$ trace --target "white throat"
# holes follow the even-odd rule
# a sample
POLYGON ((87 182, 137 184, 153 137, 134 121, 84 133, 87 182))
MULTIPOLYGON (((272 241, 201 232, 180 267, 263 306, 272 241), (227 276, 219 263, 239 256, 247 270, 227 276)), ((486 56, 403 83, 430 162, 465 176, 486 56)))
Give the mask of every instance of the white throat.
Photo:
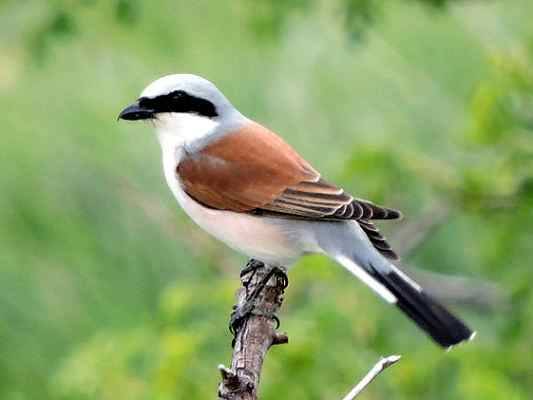
POLYGON ((184 196, 176 173, 176 169, 185 151, 193 151, 202 147, 218 132, 220 123, 212 119, 193 114, 172 114, 160 114, 153 121, 162 152, 162 160, 165 179, 169 187, 181 204, 184 198, 184 196))
POLYGON ((153 121, 156 129, 158 139, 160 143, 163 153, 170 151, 174 152, 184 146, 190 147, 194 147, 198 142, 202 142, 217 132, 217 128, 220 124, 215 120, 194 114, 185 113, 183 114, 172 114, 161 114, 153 121))

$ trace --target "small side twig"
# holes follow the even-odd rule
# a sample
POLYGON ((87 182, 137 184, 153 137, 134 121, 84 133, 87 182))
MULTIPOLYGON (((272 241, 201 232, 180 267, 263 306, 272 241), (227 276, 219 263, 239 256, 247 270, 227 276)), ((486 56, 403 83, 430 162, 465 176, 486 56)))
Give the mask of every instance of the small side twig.
POLYGON ((241 276, 242 286, 237 293, 237 301, 232 318, 232 330, 234 334, 232 363, 230 369, 220 364, 218 368, 222 378, 218 391, 218 399, 231 400, 253 400, 257 399, 258 388, 264 359, 269 348, 274 345, 288 343, 288 338, 286 334, 277 331, 278 320, 275 315, 282 303, 284 290, 287 286, 286 275, 272 272, 274 268, 251 259, 241 276))
POLYGON ((393 355, 380 359, 367 374, 342 400, 352 400, 356 398, 374 379, 386 369, 396 363, 400 360, 401 356, 397 355, 393 355))

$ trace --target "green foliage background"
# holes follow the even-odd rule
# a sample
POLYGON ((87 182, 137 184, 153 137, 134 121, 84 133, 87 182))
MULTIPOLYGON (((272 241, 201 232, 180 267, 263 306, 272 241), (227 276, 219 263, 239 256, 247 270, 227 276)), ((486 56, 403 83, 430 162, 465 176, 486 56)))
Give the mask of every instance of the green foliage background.
POLYGON ((511 306, 504 311, 483 314, 466 308, 456 310, 479 331, 477 340, 448 353, 441 351, 395 310, 389 308, 341 269, 321 257, 304 258, 290 274, 291 283, 280 319, 292 342, 270 351, 261 388, 264 399, 335 399, 344 394, 381 354, 401 353, 405 358, 363 394, 365 399, 529 399, 533 390, 533 305, 531 255, 533 234, 533 4, 530 0, 456 1, 387 0, 189 1, 4 0, 0 2, 0 367, 0 398, 7 400, 40 399, 213 399, 218 381, 216 364, 230 360, 230 335, 225 326, 237 284, 238 268, 245 260, 201 232, 180 212, 162 180, 158 146, 148 126, 115 122, 118 111, 154 79, 166 73, 193 72, 209 78, 221 88, 241 111, 280 133, 328 177, 359 196, 403 209, 409 220, 416 220, 438 202, 453 209, 451 219, 406 261, 426 269, 499 282, 511 295, 511 306))

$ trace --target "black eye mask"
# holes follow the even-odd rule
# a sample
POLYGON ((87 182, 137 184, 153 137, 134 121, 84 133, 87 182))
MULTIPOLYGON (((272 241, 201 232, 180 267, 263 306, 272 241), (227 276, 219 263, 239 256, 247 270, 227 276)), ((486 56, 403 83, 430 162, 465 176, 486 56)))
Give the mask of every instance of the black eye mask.
POLYGON ((177 90, 165 95, 161 95, 154 98, 141 97, 139 100, 139 106, 145 109, 153 110, 154 114, 166 112, 187 113, 192 113, 211 118, 218 116, 217 110, 213 103, 205 99, 193 96, 181 90, 177 90))

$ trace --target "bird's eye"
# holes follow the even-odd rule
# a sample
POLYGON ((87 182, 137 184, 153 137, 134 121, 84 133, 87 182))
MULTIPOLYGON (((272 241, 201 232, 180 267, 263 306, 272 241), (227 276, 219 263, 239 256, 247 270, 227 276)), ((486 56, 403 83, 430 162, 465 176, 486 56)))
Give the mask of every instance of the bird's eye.
POLYGON ((172 97, 174 99, 179 99, 183 97, 184 97, 185 93, 184 91, 179 90, 172 92, 171 98, 172 97))

